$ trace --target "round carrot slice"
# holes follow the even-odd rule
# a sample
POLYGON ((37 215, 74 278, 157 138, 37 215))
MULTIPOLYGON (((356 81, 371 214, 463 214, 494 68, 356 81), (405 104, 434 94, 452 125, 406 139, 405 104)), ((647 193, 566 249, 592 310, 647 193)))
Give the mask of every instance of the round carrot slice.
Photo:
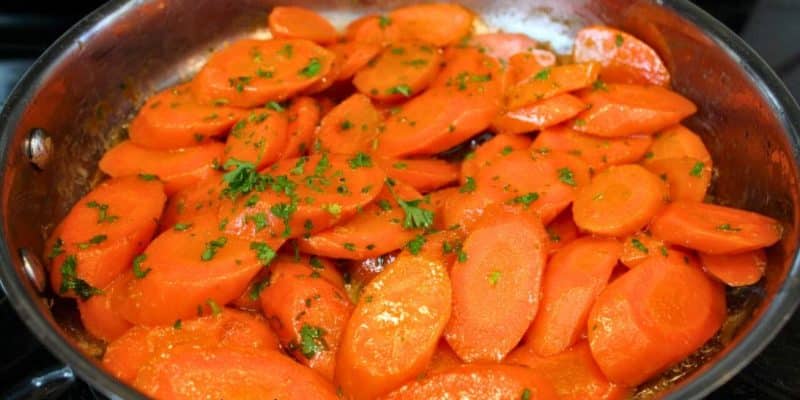
POLYGON ((597 234, 616 236, 622 236, 631 234, 643 228, 650 220, 664 205, 667 194, 666 185, 656 176, 640 166, 631 164, 611 167, 595 176, 589 185, 583 187, 578 190, 573 208, 573 212, 576 224, 582 229, 597 234))
POLYGON ((216 215, 220 202, 220 197, 224 188, 224 183, 222 179, 222 174, 218 172, 214 172, 207 178, 199 182, 194 186, 188 187, 177 192, 170 197, 165 208, 160 220, 159 226, 161 231, 172 228, 179 230, 185 229, 189 227, 188 221, 195 219, 198 215, 207 214, 216 215))
POLYGON ((377 158, 378 165, 384 170, 389 177, 396 180, 407 184, 419 191, 425 193, 457 182, 460 174, 458 165, 442 160, 432 158, 428 159, 393 159, 377 158))
POLYGON ((277 160, 286 147, 288 119, 285 112, 277 112, 264 109, 250 111, 246 117, 240 120, 235 124, 228 137, 224 151, 225 161, 232 159, 252 163, 259 169, 271 164, 277 160))
POLYGON ((712 255, 700 253, 700 258, 703 268, 710 274, 727 285, 734 287, 752 285, 756 283, 763 277, 767 262, 766 255, 762 249, 733 255, 712 255))
POLYGON ((334 108, 322 119, 317 137, 319 149, 336 154, 355 154, 359 152, 367 152, 373 147, 383 120, 382 116, 372 104, 369 98, 361 94, 354 94, 334 108))
POLYGON ((200 99, 207 101, 226 101, 233 106, 244 107, 253 107, 263 105, 270 101, 282 101, 309 87, 328 74, 334 59, 334 54, 308 40, 296 39, 282 39, 264 40, 245 39, 236 42, 213 54, 209 60, 193 80, 193 88, 200 99))
POLYGON ((87 300, 78 302, 78 309, 80 313, 81 322, 88 333, 95 337, 105 341, 110 342, 121 336, 133 326, 119 314, 119 308, 124 299, 125 289, 129 281, 134 278, 132 274, 128 273, 119 276, 107 286, 102 289, 104 293, 93 296, 87 300))
POLYGON ((302 96, 293 99, 288 109, 287 143, 281 159, 293 158, 306 155, 311 149, 314 139, 316 130, 321 118, 321 107, 313 98, 302 96))
POLYGON ((337 59, 340 60, 339 71, 336 80, 342 81, 351 79, 356 73, 367 65, 381 52, 382 48, 379 44, 351 41, 347 41, 333 44, 327 48, 332 51, 337 55, 337 59))
POLYGON ((531 144, 531 140, 525 136, 499 134, 479 146, 465 158, 461 165, 461 180, 462 184, 467 182, 467 178, 472 177, 473 179, 481 168, 491 165, 495 160, 519 150, 526 150, 531 144))
POLYGON ((445 331, 445 339, 462 360, 467 362, 482 361, 499 361, 515 347, 536 315, 539 301, 540 284, 547 254, 547 236, 541 223, 533 216, 503 208, 488 210, 474 227, 464 242, 462 261, 450 271, 453 287, 453 313, 445 331))
POLYGON ((275 38, 289 38, 304 39, 323 44, 327 44, 336 41, 337 37, 337 32, 333 25, 320 15, 313 11, 302 7, 288 6, 279 6, 272 9, 268 18, 268 24, 270 31, 275 38))
POLYGON ((647 258, 652 256, 667 257, 669 254, 669 248, 660 240, 652 236, 651 232, 645 231, 645 232, 633 234, 624 240, 622 253, 620 257, 620 262, 626 266, 632 268, 640 264, 647 258))
POLYGON ((131 121, 129 135, 132 142, 143 147, 162 150, 176 149, 193 146, 208 141, 212 138, 224 135, 244 114, 243 110, 227 106, 225 101, 211 102, 202 102, 197 99, 190 84, 184 84, 162 91, 150 97, 140 109, 135 118, 131 121))
POLYGON ((369 15, 357 19, 348 24, 345 31, 346 40, 361 43, 372 44, 382 46, 388 42, 396 40, 396 26, 393 26, 390 18, 386 16, 369 15))
MULTIPOLYGON (((419 41, 432 44, 439 47, 453 44, 468 35, 472 27, 474 15, 463 7, 455 4, 441 3, 434 4, 416 4, 398 8, 388 14, 388 19, 385 24, 393 29, 396 40, 405 40, 419 41)), ((384 23, 380 20, 379 24, 384 23)))
POLYGON ((651 229, 652 234, 666 242, 697 250, 709 254, 736 254, 771 246, 782 238, 783 229, 779 222, 771 218, 752 212, 723 206, 693 202, 674 202, 669 205, 652 220, 651 229))
POLYGON ((346 395, 354 399, 373 399, 388 392, 422 373, 430 362, 451 312, 451 286, 445 266, 439 261, 403 252, 395 261, 386 267, 364 290, 343 335, 337 360, 336 381, 346 395))
POLYGON ((601 78, 606 81, 616 83, 648 84, 667 86, 670 80, 670 74, 656 52, 645 43, 625 32, 604 26, 592 26, 582 29, 577 33, 573 50, 573 56, 576 62, 588 62, 592 61, 601 63, 603 67, 600 74, 601 78))
POLYGON ((507 100, 507 108, 513 110, 562 94, 591 86, 596 81, 599 70, 599 64, 593 63, 586 63, 582 64, 570 64, 542 69, 521 82, 509 88, 507 100))
POLYGON ((537 73, 546 68, 551 67, 556 63, 555 55, 546 51, 540 51, 536 53, 521 53, 511 56, 508 60, 508 64, 505 78, 507 87, 519 84, 533 76, 537 73), (544 57, 540 56, 543 52, 546 56, 544 57))
POLYGON ((647 169, 657 175, 668 183, 669 187, 669 197, 671 201, 689 201, 702 202, 711 183, 712 173, 711 166, 699 160, 687 157, 673 159, 662 159, 657 161, 649 162, 644 164, 647 169))
POLYGON ((553 126, 572 118, 585 109, 585 104, 577 97, 567 94, 561 94, 505 113, 497 117, 492 124, 493 130, 502 134, 519 134, 532 132, 553 126))
POLYGON ((712 163, 711 157, 701 138, 696 134, 682 125, 676 125, 661 132, 655 135, 654 140, 644 161, 645 165, 650 163, 665 159, 672 159, 686 157, 697 159, 710 167, 712 163))
POLYGON ((360 92, 375 99, 383 101, 396 101, 408 98, 420 93, 430 85, 439 72, 442 58, 439 49, 423 43, 403 42, 396 42, 382 51, 380 55, 357 73, 352 82, 360 92))
POLYGON ((214 174, 214 166, 223 158, 224 144, 214 142, 176 150, 157 150, 144 148, 129 141, 125 141, 116 145, 105 153, 99 163, 99 168, 105 173, 113 177, 141 176, 147 179, 156 178, 164 182, 164 189, 168 196, 190 186, 192 186, 214 174))
POLYGON ((653 141, 650 136, 633 136, 622 138, 604 138, 594 137, 574 130, 566 126, 563 125, 542 130, 533 142, 532 149, 542 154, 552 150, 559 150, 575 155, 583 160, 597 172, 610 166, 636 162, 645 156, 653 141))

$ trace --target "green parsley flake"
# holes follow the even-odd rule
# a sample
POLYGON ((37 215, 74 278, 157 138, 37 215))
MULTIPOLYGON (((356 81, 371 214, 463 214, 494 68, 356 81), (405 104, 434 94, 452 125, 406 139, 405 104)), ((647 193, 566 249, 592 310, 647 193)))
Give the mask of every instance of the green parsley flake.
POLYGON ((285 56, 287 58, 292 58, 293 54, 293 46, 289 44, 285 44, 278 52, 278 54, 285 56))
POLYGON ((393 164, 393 168, 402 170, 407 168, 407 163, 403 162, 398 162, 393 164))
POLYGON ((527 207, 532 203, 537 200, 538 200, 539 196, 537 192, 532 192, 513 198, 510 202, 513 204, 521 204, 527 207))
POLYGON ((385 199, 380 199, 377 204, 378 204, 379 208, 384 211, 387 211, 392 209, 391 203, 387 200, 385 199))
POLYGON ((631 243, 632 244, 634 248, 643 253, 648 254, 649 250, 640 240, 636 238, 632 238, 631 243))
POLYGON ((185 231, 191 228, 192 226, 192 224, 188 223, 176 223, 173 228, 175 231, 179 231, 180 232, 185 231))
POLYGON ((103 234, 98 234, 100 235, 96 235, 91 238, 86 242, 77 244, 77 246, 81 249, 87 249, 91 246, 93 245, 97 245, 103 242, 107 239, 107 235, 103 234))
POLYGON ((592 87, 593 91, 597 91, 600 90, 608 92, 608 88, 604 81, 597 79, 594 83, 593 81, 592 87))
POLYGON ((340 125, 341 130, 348 130, 352 128, 353 126, 352 122, 348 120, 344 120, 340 125))
POLYGON ((136 279, 143 279, 151 270, 152 268, 142 269, 142 264, 147 258, 146 254, 139 254, 132 260, 133 273, 136 279))
POLYGON ((469 175, 466 179, 465 183, 459 188, 459 192, 462 193, 470 193, 475 191, 476 189, 476 182, 474 178, 470 176, 469 175))
POLYGON ((616 47, 620 47, 623 45, 624 41, 624 38, 621 33, 620 35, 619 33, 615 35, 615 43, 616 47))
POLYGON ((416 237, 407 243, 406 247, 412 255, 417 255, 419 253, 426 242, 425 236, 421 235, 417 235, 416 237))
POLYGON ((574 122, 574 126, 579 127, 585 126, 586 125, 586 121, 583 119, 576 119, 574 122))
POLYGON ((487 279, 491 286, 496 286, 500 279, 502 275, 500 271, 492 271, 487 277, 487 279))
POLYGON ((703 162, 697 161, 693 166, 689 173, 690 176, 697 177, 702 177, 702 173, 704 168, 705 168, 705 164, 703 162))
POLYGON ((241 161, 231 158, 224 165, 225 169, 229 171, 223 175, 223 181, 228 185, 223 189, 222 193, 232 199, 245 194, 249 194, 252 190, 262 191, 265 189, 267 181, 266 177, 258 173, 254 164, 245 161, 241 161))
POLYGON ((250 249, 256 252, 257 257, 263 266, 267 267, 275 257, 276 253, 268 244, 261 242, 254 242, 250 244, 250 249))
POLYGON ((412 89, 407 85, 405 84, 401 84, 388 89, 387 92, 389 94, 397 94, 402 95, 405 97, 410 97, 412 93, 412 89))
POLYGON ((300 351, 305 358, 310 359, 317 354, 327 349, 327 345, 324 339, 326 332, 322 327, 315 327, 304 323, 300 331, 300 351))
POLYGON ((48 256, 49 259, 52 260, 64 253, 63 244, 64 244, 62 239, 61 238, 57 238, 49 255, 48 256))
POLYGON ((308 65, 306 67, 299 71, 299 74, 309 78, 311 78, 319 74, 322 69, 322 65, 318 58, 311 58, 308 65))
POLYGON ((332 203, 328 204, 323 204, 322 208, 329 213, 334 216, 337 217, 341 214, 342 208, 340 204, 336 203, 332 203))
POLYGON ((432 226, 433 222, 434 214, 432 211, 419 207, 421 200, 406 201, 397 199, 397 202, 405 213, 405 218, 403 222, 403 228, 428 228, 432 226))
POLYGON ((258 300, 263 289, 269 286, 269 279, 263 279, 265 280, 258 281, 253 284, 248 292, 248 298, 254 301, 258 300))
POLYGON ((557 170, 558 176, 560 181, 568 185, 573 187, 577 186, 577 185, 574 179, 574 175, 572 171, 568 168, 564 167, 557 170))
POLYGON ((227 237, 220 237, 216 239, 208 242, 207 242, 204 250, 200 257, 202 261, 210 261, 215 255, 220 248, 224 247, 227 242, 227 237))
POLYGON ((274 101, 271 101, 266 104, 266 107, 278 112, 281 112, 285 110, 284 106, 282 105, 278 102, 274 101))
POLYGON ((89 283, 77 277, 77 258, 73 255, 68 255, 65 259, 61 266, 60 271, 62 275, 62 282, 59 289, 59 293, 63 294, 68 292, 71 290, 83 300, 87 300, 95 295, 103 294, 103 291, 90 285, 89 283))
POLYGON ((173 327, 174 329, 178 330, 182 329, 182 320, 179 319, 174 322, 173 327))
POLYGON ((157 180, 158 178, 158 176, 153 174, 147 174, 142 173, 138 174, 139 179, 146 181, 150 181, 157 180))
POLYGON ((97 209, 98 211, 98 224, 103 223, 112 223, 118 220, 120 218, 117 216, 109 215, 108 211, 109 205, 105 204, 98 203, 95 201, 91 201, 87 203, 87 207, 97 209))
POLYGON ((343 244, 343 246, 344 248, 349 251, 355 251, 356 249, 356 247, 354 243, 347 242, 343 244))
POLYGON ((381 15, 380 17, 379 15, 379 27, 383 29, 390 25, 391 25, 392 22, 390 18, 386 16, 381 15))
POLYGON ((261 212, 250 215, 245 216, 245 222, 253 222, 257 232, 260 232, 268 226, 267 217, 266 213, 261 212))
POLYGON ((731 232, 736 232, 741 231, 741 228, 734 227, 727 223, 720 225, 716 227, 717 230, 731 232))
POLYGON ((362 152, 358 152, 354 157, 348 160, 349 164, 352 169, 365 168, 372 167, 373 164, 371 158, 368 154, 362 152))
POLYGON ((520 397, 520 400, 531 400, 532 393, 530 389, 529 388, 525 388, 522 393, 520 397))
POLYGON ((500 154, 504 156, 509 155, 512 151, 513 153, 513 148, 510 146, 505 146, 500 152, 500 154))
POLYGON ((667 246, 660 246, 659 251, 660 249, 661 254, 665 257, 669 256, 668 255, 668 251, 666 247, 667 246))
POLYGON ((213 316, 216 316, 221 314, 222 312, 222 308, 217 304, 215 300, 209 298, 206 302, 208 305, 210 309, 213 316))
POLYGON ((548 67, 543 69, 536 73, 533 77, 534 80, 545 80, 549 79, 551 71, 551 68, 548 67))

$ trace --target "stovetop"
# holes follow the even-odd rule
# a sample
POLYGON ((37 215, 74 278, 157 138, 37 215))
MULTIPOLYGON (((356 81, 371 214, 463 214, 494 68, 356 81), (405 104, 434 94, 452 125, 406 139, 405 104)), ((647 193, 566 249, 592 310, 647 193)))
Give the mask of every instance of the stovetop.
MULTIPOLYGON (((697 4, 722 21, 739 34, 765 58, 785 81, 796 98, 800 98, 800 44, 796 41, 800 36, 800 0, 752 0, 729 2, 714 0, 695 0, 697 4)), ((104 2, 97 0, 76 0, 55 3, 48 0, 27 0, 0 5, 0 106, 21 75, 39 54, 62 33, 82 16, 104 2)), ((106 398, 76 377, 45 349, 38 342, 19 319, 0 290, 0 398, 11 399, 31 398, 13 394, 14 389, 26 385, 32 380, 34 384, 50 383, 39 391, 42 399, 76 400, 101 399, 106 398)), ((800 399, 800 313, 797 313, 771 344, 744 370, 711 395, 708 399, 800 399)))

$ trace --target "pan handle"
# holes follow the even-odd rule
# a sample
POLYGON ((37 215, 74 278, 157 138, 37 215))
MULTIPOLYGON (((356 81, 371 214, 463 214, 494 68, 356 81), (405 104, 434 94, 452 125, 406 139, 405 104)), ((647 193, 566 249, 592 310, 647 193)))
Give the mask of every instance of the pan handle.
POLYGON ((30 377, 14 386, 9 390, 1 395, 0 398, 11 400, 40 399, 50 399, 57 398, 67 390, 76 380, 75 374, 69 366, 61 365, 57 365, 52 367, 33 377, 30 377))

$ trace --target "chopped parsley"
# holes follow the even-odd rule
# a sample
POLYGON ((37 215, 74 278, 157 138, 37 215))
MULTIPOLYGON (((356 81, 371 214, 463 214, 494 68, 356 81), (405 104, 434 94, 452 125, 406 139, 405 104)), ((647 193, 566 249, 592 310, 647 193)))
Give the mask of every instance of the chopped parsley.
POLYGON ((141 173, 139 174, 138 175, 139 179, 146 181, 152 181, 158 179, 158 176, 153 174, 147 174, 141 173))
POLYGON ((98 211, 98 224, 103 223, 112 223, 118 220, 120 218, 117 216, 109 215, 108 209, 110 205, 106 204, 102 204, 95 201, 91 201, 87 203, 87 207, 97 209, 98 211))
POLYGON ((417 235, 416 237, 407 243, 406 247, 411 254, 415 255, 419 254, 419 253, 426 242, 425 236, 421 235, 417 235))
POLYGON ((390 94, 397 94, 402 95, 405 97, 410 97, 412 93, 412 89, 407 85, 405 84, 401 84, 388 89, 387 93, 390 94))
POLYGON ((736 232, 741 231, 741 228, 734 227, 727 223, 720 225, 716 227, 717 230, 731 232, 736 232))
POLYGON ((340 204, 336 203, 332 203, 328 204, 325 204, 321 207, 330 214, 336 217, 337 217, 341 214, 342 208, 340 204))
POLYGON ((206 243, 205 248, 203 252, 200 257, 202 261, 210 261, 214 257, 218 250, 225 246, 227 242, 227 237, 221 237, 210 241, 206 243))
POLYGON ((222 193, 232 199, 234 199, 240 195, 247 194, 254 190, 262 191, 265 189, 267 181, 266 177, 261 175, 257 172, 254 164, 245 161, 241 161, 231 158, 226 162, 224 166, 228 171, 223 176, 223 181, 228 185, 223 189, 222 193))
POLYGON ((379 15, 379 27, 383 29, 390 25, 391 25, 392 22, 390 18, 386 16, 381 15, 380 17, 379 15))
POLYGON ((270 207, 270 212, 276 217, 283 221, 284 227, 283 236, 287 238, 290 234, 290 219, 292 215, 297 209, 296 198, 292 196, 290 203, 277 203, 270 207))
POLYGON ((152 268, 142 269, 142 264, 147 258, 146 254, 139 254, 133 259, 132 263, 133 269, 133 273, 136 279, 143 279, 151 270, 152 268))
POLYGON ((349 242, 345 242, 343 245, 344 248, 349 251, 355 251, 356 249, 356 248, 355 244, 349 242))
POLYGON ((289 44, 285 44, 278 52, 278 54, 285 56, 287 58, 292 58, 293 54, 293 46, 289 44))
POLYGON ((372 160, 368 154, 362 152, 358 152, 354 157, 348 160, 349 164, 352 169, 365 168, 372 167, 372 160))
POLYGON ((103 294, 103 291, 90 285, 89 283, 84 280, 77 277, 77 258, 73 255, 68 255, 62 264, 60 269, 62 276, 62 281, 59 290, 61 294, 67 293, 71 290, 84 301, 95 295, 103 294))
POLYGON ((174 329, 178 330, 182 329, 182 320, 178 319, 174 322, 173 327, 174 329))
POLYGON ((520 397, 520 400, 530 400, 532 395, 531 391, 529 388, 525 388, 522 393, 520 397))
POLYGON ((281 112, 285 110, 285 109, 279 102, 273 101, 271 101, 266 104, 266 107, 278 112, 281 112))
POLYGON ((309 78, 313 77, 319 74, 322 69, 322 65, 318 58, 311 58, 308 65, 298 72, 299 74, 309 78))
POLYGON ((428 228, 432 226, 433 222, 434 214, 432 211, 419 207, 421 200, 404 201, 398 198, 397 202, 405 213, 405 218, 403 222, 403 228, 428 228))
POLYGON ((608 92, 608 88, 604 81, 597 79, 592 85, 592 90, 596 91, 600 90, 608 92))
POLYGON ((268 226, 267 215, 262 212, 261 212, 245 216, 245 222, 253 222, 257 232, 259 232, 264 229, 268 226))
POLYGON ((261 242, 254 242, 250 244, 250 249, 255 251, 257 257, 263 266, 268 266, 275 257, 276 253, 268 244, 261 242))
POLYGON ((63 245, 64 245, 63 241, 61 238, 57 238, 49 255, 48 256, 49 259, 52 260, 64 253, 63 245))
POLYGON ((669 256, 668 255, 668 251, 666 247, 667 246, 660 246, 659 251, 660 249, 661 254, 665 257, 669 256))
POLYGON ((558 176, 560 181, 568 185, 573 187, 577 186, 577 185, 574 179, 574 175, 572 171, 568 168, 564 167, 557 170, 558 176))
POLYGON ((248 298, 253 301, 258 300, 259 296, 263 289, 269 286, 269 279, 265 279, 260 281, 255 282, 251 287, 248 293, 248 298))
POLYGON ((583 119, 576 119, 574 122, 574 126, 579 127, 584 126, 586 125, 586 121, 583 119))
POLYGON ((326 333, 324 329, 320 327, 315 327, 304 323, 300 331, 300 351, 304 357, 311 359, 313 357, 318 353, 327 349, 327 345, 323 337, 326 333))
POLYGON ((377 204, 378 204, 379 208, 384 211, 388 211, 388 210, 392 209, 391 203, 388 200, 384 199, 380 199, 377 204))
POLYGON ((620 35, 618 32, 615 37, 615 43, 616 47, 620 47, 623 45, 624 41, 624 38, 621 33, 620 35))
POLYGON ((643 253, 648 254, 649 250, 639 239, 635 238, 634 237, 631 241, 632 246, 639 251, 643 253))
POLYGON ((545 80, 549 79, 551 71, 551 68, 548 67, 543 69, 536 73, 533 77, 534 80, 545 80))
POLYGON ((241 77, 229 78, 229 86, 234 87, 237 92, 243 92, 245 86, 248 85, 252 78, 248 76, 239 76, 241 77))
POLYGON ((341 130, 348 130, 352 128, 353 126, 352 122, 348 120, 345 120, 341 122, 340 125, 341 130))
POLYGON ((459 188, 459 192, 462 193, 470 193, 476 190, 476 183, 474 178, 470 176, 469 175, 466 179, 465 183, 459 188))
POLYGON ((182 232, 187 230, 191 228, 192 226, 192 224, 188 223, 176 223, 173 228, 176 231, 182 232))
POLYGON ((422 59, 416 59, 412 60, 403 62, 404 65, 408 65, 414 67, 422 67, 427 65, 428 64, 428 60, 422 59))
POLYGON ((496 286, 500 279, 502 275, 503 274, 499 271, 492 271, 491 273, 487 275, 487 279, 491 286, 496 286))
POLYGON ((532 203, 537 200, 538 200, 539 196, 537 192, 531 192, 514 198, 509 201, 513 204, 521 204, 527 207, 532 203))
POLYGON ((222 308, 217 304, 215 300, 209 298, 206 302, 208 305, 210 309, 213 316, 216 316, 221 314, 222 312, 222 308))
POLYGON ((504 156, 509 155, 512 151, 513 153, 513 148, 510 146, 505 146, 500 152, 500 154, 504 156))
POLYGON ((100 235, 96 235, 91 238, 86 242, 77 244, 77 246, 81 249, 86 249, 90 247, 91 245, 95 245, 99 244, 103 242, 107 239, 107 235, 103 234, 98 234, 100 235))
POLYGON ((393 168, 402 170, 407 168, 407 163, 403 162, 398 162, 393 164, 393 168))
POLYGON ((701 177, 705 165, 703 162, 697 161, 693 166, 689 173, 690 176, 697 177, 701 177))

